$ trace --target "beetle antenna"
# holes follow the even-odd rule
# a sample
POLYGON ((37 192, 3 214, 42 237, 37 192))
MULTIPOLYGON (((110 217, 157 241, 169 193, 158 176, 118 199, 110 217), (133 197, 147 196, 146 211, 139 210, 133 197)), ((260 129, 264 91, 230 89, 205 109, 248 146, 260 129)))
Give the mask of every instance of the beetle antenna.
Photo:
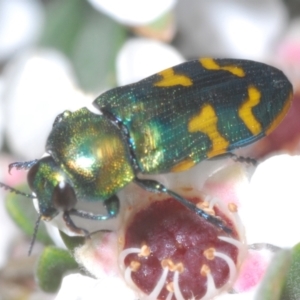
POLYGON ((25 169, 23 170, 27 170, 29 169, 38 162, 38 159, 35 159, 35 160, 24 162, 16 162, 9 164, 8 169, 9 173, 11 173, 11 170, 14 168, 18 170, 25 169))
POLYGON ((33 248, 37 235, 38 229, 42 216, 43 215, 39 214, 38 218, 35 224, 33 235, 30 245, 28 253, 28 256, 30 256, 32 252, 33 248))
POLYGON ((9 190, 11 192, 15 193, 15 194, 24 196, 28 198, 33 199, 36 197, 31 194, 20 191, 5 184, 1 182, 0 183, 0 187, 4 188, 5 190, 9 190))

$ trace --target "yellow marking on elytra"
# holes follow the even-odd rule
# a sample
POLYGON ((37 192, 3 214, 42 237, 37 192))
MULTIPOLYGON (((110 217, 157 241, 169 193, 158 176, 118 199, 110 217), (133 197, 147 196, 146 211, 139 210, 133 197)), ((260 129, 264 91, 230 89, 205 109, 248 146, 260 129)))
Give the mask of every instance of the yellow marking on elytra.
POLYGON ((161 77, 162 75, 162 79, 154 84, 154 86, 161 87, 169 87, 178 85, 187 86, 191 86, 193 83, 191 79, 187 76, 185 75, 175 74, 173 68, 168 68, 170 69, 167 69, 158 73, 161 77))
POLYGON ((254 86, 250 86, 249 88, 248 86, 248 97, 242 104, 239 108, 238 110, 238 114, 241 119, 253 135, 258 135, 262 130, 261 124, 258 121, 254 115, 251 109, 260 103, 261 95, 260 91, 256 88, 254 86))
POLYGON ((184 160, 175 165, 171 170, 171 172, 180 172, 188 170, 194 166, 195 164, 195 162, 190 158, 188 158, 184 160))
POLYGON ((244 77, 245 76, 245 72, 244 71, 241 67, 233 65, 223 66, 219 66, 216 62, 216 61, 211 58, 201 58, 199 60, 201 64, 205 69, 212 70, 222 70, 227 71, 231 73, 236 76, 240 77, 244 77))
POLYGON ((206 154, 208 158, 216 156, 225 153, 229 143, 219 132, 217 128, 217 124, 218 120, 217 116, 212 106, 208 104, 204 104, 200 111, 196 116, 192 117, 188 124, 188 132, 196 132, 200 131, 208 136, 212 144, 210 151, 206 154))
POLYGON ((275 118, 266 131, 266 135, 270 134, 279 124, 283 119, 287 113, 291 105, 293 97, 293 93, 291 92, 288 97, 286 103, 285 103, 283 108, 276 118, 275 118))

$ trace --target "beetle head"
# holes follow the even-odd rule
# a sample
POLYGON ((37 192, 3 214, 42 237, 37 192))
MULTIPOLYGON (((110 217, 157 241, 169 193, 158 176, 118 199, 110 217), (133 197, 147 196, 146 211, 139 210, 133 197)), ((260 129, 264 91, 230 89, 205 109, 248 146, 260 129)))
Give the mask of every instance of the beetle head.
POLYGON ((51 156, 47 156, 37 161, 30 169, 27 176, 28 184, 30 188, 35 194, 38 200, 39 212, 42 219, 48 221, 52 219, 61 211, 67 211, 74 207, 77 203, 75 192, 64 172, 61 169, 55 162, 51 156))
POLYGON ((39 160, 35 160, 27 162, 16 162, 9 165, 9 171, 14 168, 19 169, 30 169, 27 176, 28 184, 34 195, 25 193, 0 182, 0 186, 9 191, 32 199, 37 199, 39 214, 34 230, 33 237, 29 250, 29 255, 30 255, 34 244, 40 220, 50 221, 61 211, 65 212, 75 207, 77 201, 75 192, 69 181, 64 173, 61 169, 55 162, 51 156, 46 156, 39 160))

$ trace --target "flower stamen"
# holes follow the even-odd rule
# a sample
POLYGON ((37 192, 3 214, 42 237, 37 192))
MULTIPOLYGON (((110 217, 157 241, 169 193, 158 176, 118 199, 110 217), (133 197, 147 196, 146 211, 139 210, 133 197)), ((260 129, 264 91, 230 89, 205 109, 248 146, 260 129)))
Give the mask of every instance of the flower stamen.
POLYGON ((137 255, 140 257, 147 257, 149 256, 151 252, 150 247, 145 244, 143 245, 142 245, 140 253, 137 255))
POLYGON ((215 251, 215 256, 220 258, 224 260, 227 264, 229 268, 229 277, 227 282, 230 283, 232 283, 234 279, 236 274, 237 274, 237 269, 233 260, 227 255, 223 253, 215 251))
POLYGON ((228 208, 230 212, 235 213, 238 211, 238 208, 236 204, 234 203, 228 203, 228 208))
POLYGON ((130 265, 129 265, 132 272, 137 272, 139 269, 141 265, 141 263, 137 261, 134 260, 130 262, 130 265))
POLYGON ((170 282, 166 284, 166 288, 170 293, 174 293, 174 283, 172 282, 170 282))
POLYGON ((231 237, 223 236, 218 236, 218 239, 231 244, 238 248, 239 252, 240 253, 244 253, 246 250, 245 245, 240 241, 231 237))
MULTIPOLYGON (((207 281, 207 289, 205 295, 201 298, 202 300, 207 299, 211 299, 218 289, 216 287, 214 279, 210 271, 206 273, 207 281)), ((202 276, 202 273, 201 274, 202 276)))
POLYGON ((137 288, 138 288, 132 279, 131 274, 132 276, 132 270, 130 266, 128 266, 125 270, 124 274, 124 278, 127 284, 136 289, 137 288))
POLYGON ((176 299, 177 300, 185 300, 181 292, 179 285, 179 278, 180 272, 176 270, 174 273, 173 280, 174 292, 176 299))
POLYGON ((171 300, 173 296, 173 293, 171 292, 169 292, 167 296, 166 300, 171 300))
POLYGON ((162 268, 167 268, 170 270, 168 271, 174 272, 179 271, 177 272, 182 273, 184 270, 184 266, 181 262, 176 264, 169 258, 167 259, 162 260, 161 264, 162 268))
POLYGON ((157 299, 158 297, 165 285, 166 280, 168 275, 169 270, 166 266, 164 269, 163 267, 163 272, 160 278, 155 286, 155 287, 149 295, 144 298, 144 300, 150 300, 157 299))
POLYGON ((200 202, 196 204, 196 206, 204 211, 209 214, 214 216, 216 215, 214 209, 213 210, 213 206, 210 202, 206 201, 202 201, 204 202, 200 202))
POLYGON ((206 249, 203 253, 203 255, 207 258, 205 259, 212 260, 215 258, 215 248, 211 248, 213 247, 206 249))
POLYGON ((140 248, 132 248, 134 247, 125 249, 122 251, 121 252, 119 256, 119 264, 122 265, 124 264, 124 261, 126 257, 130 254, 138 254, 142 251, 141 250, 140 248))
POLYGON ((208 265, 204 264, 203 264, 200 270, 200 274, 203 276, 209 276, 207 275, 211 273, 211 270, 208 265))

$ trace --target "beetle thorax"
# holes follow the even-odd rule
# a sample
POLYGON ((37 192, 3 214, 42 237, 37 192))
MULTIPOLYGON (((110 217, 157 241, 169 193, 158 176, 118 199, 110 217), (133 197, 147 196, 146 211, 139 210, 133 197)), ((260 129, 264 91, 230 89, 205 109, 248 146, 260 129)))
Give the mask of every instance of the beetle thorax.
POLYGON ((83 197, 85 200, 96 201, 100 199, 104 200, 114 194, 133 179, 133 174, 128 147, 126 140, 121 131, 110 121, 105 116, 95 114, 84 108, 70 114, 54 125, 53 129, 48 139, 46 149, 54 159, 68 175, 73 182, 73 185, 79 198, 83 197))

